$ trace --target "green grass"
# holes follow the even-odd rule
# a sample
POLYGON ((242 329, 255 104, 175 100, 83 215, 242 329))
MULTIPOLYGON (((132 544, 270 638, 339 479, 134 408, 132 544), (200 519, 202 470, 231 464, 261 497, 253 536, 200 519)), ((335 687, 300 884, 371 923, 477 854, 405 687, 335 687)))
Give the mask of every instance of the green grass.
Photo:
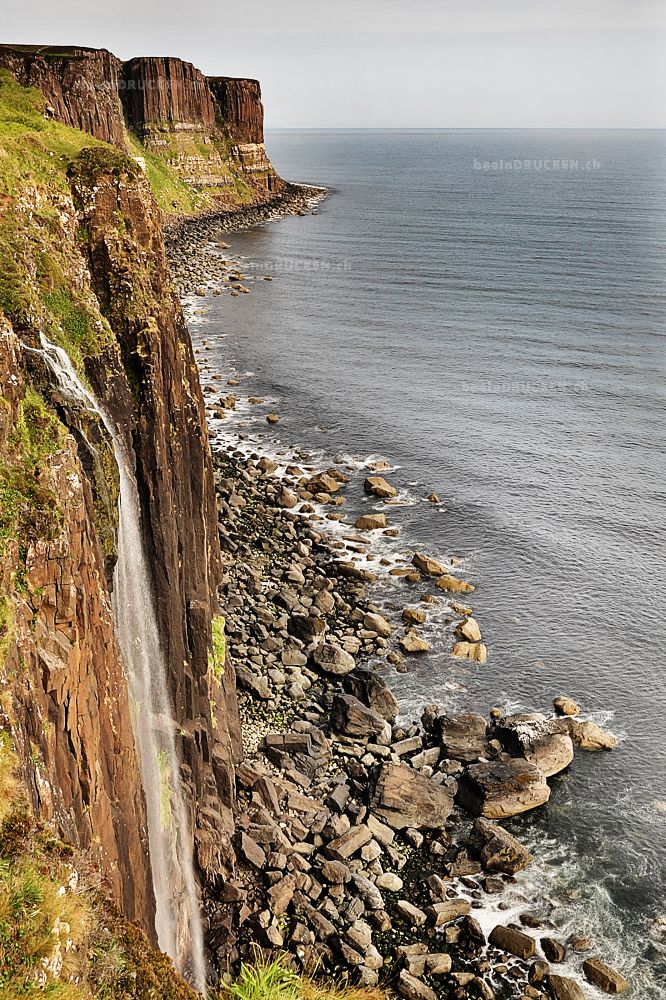
POLYGON ((227 997, 233 1000, 298 1000, 299 996, 300 978, 297 973, 290 969, 282 957, 272 963, 253 966, 243 965, 237 980, 221 990, 221 997, 227 997))
POLYGON ((302 976, 289 967, 287 956, 283 955, 271 962, 261 962, 252 966, 243 964, 238 977, 233 983, 222 986, 219 993, 219 1000, 387 1000, 386 994, 378 989, 364 988, 357 989, 345 986, 330 986, 302 976))
POLYGON ((60 207, 57 198, 69 198, 72 173, 82 176, 103 169, 131 172, 138 169, 127 156, 82 132, 45 118, 43 112, 45 102, 38 90, 21 87, 6 70, 0 68, 0 309, 18 330, 39 328, 67 351, 76 367, 81 369, 83 355, 98 353, 111 336, 110 330, 100 319, 96 302, 90 291, 72 280, 72 274, 80 272, 81 262, 78 250, 63 232, 60 207), (22 209, 20 197, 34 191, 37 206, 26 212, 22 209))
POLYGON ((170 154, 165 155, 146 149, 133 133, 126 131, 125 138, 130 153, 133 157, 142 158, 146 167, 146 175, 157 203, 166 215, 183 215, 194 214, 212 207, 212 202, 204 195, 192 188, 178 173, 170 163, 170 154))
MULTIPOLYGON (((14 633, 13 605, 10 596, 0 597, 0 671, 3 670, 12 641, 14 633)), ((2 779, 0 774, 0 822, 1 820, 1 815, 3 791, 2 786, 2 779)))
MULTIPOLYGON (((20 403, 16 424, 4 453, 0 458, 0 556, 9 538, 20 540, 22 552, 27 542, 35 536, 50 537, 61 518, 56 496, 50 488, 42 482, 41 473, 46 458, 63 447, 67 431, 36 391, 28 387, 24 398, 20 403)), ((0 397, 0 405, 7 404, 0 397)))
POLYGON ((69 979, 75 972, 77 948, 86 934, 88 920, 87 907, 76 894, 63 888, 69 875, 69 869, 61 861, 46 867, 37 850, 25 851, 26 846, 34 847, 31 835, 32 825, 16 779, 17 761, 7 734, 0 732, 0 1000, 40 997, 50 1000, 85 1000, 85 994, 69 979), (52 974, 58 968, 57 978, 52 974))
POLYGON ((99 879, 88 858, 57 839, 50 828, 33 820, 18 779, 18 761, 7 734, 0 730, 0 1000, 183 1000, 198 1000, 191 988, 177 975, 168 957, 153 949, 141 929, 125 920, 97 886, 99 879), (76 884, 71 881, 73 871, 77 876, 76 884), (94 887, 87 883, 89 871, 94 887))
POLYGON ((37 89, 21 87, 6 69, 0 69, 0 192, 7 195, 20 195, 26 183, 44 183, 56 190, 67 191, 67 181, 64 168, 83 148, 102 144, 89 135, 44 117, 45 99, 37 89))

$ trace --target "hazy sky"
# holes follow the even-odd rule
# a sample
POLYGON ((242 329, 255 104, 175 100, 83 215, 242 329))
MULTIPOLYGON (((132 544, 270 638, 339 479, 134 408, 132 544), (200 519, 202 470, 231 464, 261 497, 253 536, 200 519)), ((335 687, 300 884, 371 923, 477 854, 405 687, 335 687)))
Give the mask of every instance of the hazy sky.
POLYGON ((106 46, 123 59, 136 55, 176 55, 193 62, 206 73, 258 77, 262 83, 269 127, 666 127, 666 3, 661 0, 287 0, 115 0, 0 0, 2 41, 106 46))

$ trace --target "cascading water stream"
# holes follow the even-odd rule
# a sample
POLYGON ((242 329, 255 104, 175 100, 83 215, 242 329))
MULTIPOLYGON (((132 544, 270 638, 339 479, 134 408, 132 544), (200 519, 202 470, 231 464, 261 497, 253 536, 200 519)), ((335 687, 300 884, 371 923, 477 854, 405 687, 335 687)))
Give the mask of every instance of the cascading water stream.
POLYGON ((41 335, 41 354, 53 374, 63 395, 99 417, 111 438, 120 478, 118 556, 114 572, 113 607, 118 639, 126 670, 133 709, 133 724, 147 810, 149 845, 156 910, 155 925, 159 946, 199 992, 205 994, 206 972, 199 904, 194 873, 189 824, 183 796, 179 761, 176 745, 176 727, 167 686, 166 668, 161 646, 149 572, 142 535, 140 506, 134 470, 124 443, 114 424, 94 396, 79 379, 66 352, 41 335))

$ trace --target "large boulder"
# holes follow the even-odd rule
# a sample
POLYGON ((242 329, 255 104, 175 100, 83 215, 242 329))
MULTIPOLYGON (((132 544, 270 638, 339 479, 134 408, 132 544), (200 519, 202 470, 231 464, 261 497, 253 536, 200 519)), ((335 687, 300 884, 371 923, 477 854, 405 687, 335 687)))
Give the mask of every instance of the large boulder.
POLYGON ((386 528, 387 522, 386 515, 383 513, 368 513, 360 516, 355 522, 355 527, 360 530, 374 530, 386 528))
POLYGON ((409 973, 405 968, 399 974, 395 987, 397 994, 407 1000, 437 1000, 437 995, 431 988, 414 976, 409 973))
POLYGON ((485 643, 481 642, 469 642, 464 640, 460 640, 455 643, 452 649, 451 655, 456 658, 461 659, 469 659, 481 663, 485 663, 487 659, 487 647, 485 643))
POLYGON ((475 820, 468 841, 470 848, 479 858, 485 869, 492 872, 500 872, 511 875, 526 868, 533 860, 532 856, 526 848, 511 834, 502 827, 487 819, 480 817, 475 820))
POLYGON ((390 739, 390 727, 387 721, 375 711, 364 704, 352 695, 337 693, 334 697, 330 716, 333 729, 339 733, 352 737, 362 737, 375 736, 390 739))
POLYGON ((583 964, 583 971, 585 976, 588 981, 606 993, 617 995, 625 991, 629 985, 628 981, 618 972, 609 966, 597 957, 590 957, 585 960, 583 964))
POLYGON ((453 807, 453 797, 450 791, 407 765, 386 763, 382 767, 377 781, 372 802, 372 810, 393 829, 417 828, 436 829, 443 827, 453 807))
POLYGON ((480 628, 476 620, 472 617, 468 615, 456 628, 456 633, 461 639, 466 640, 471 643, 475 643, 480 642, 482 638, 480 628))
POLYGON ((334 477, 326 472, 322 472, 309 480, 307 484, 307 489, 314 494, 320 493, 331 494, 337 492, 340 488, 340 482, 334 477))
POLYGON ((572 740, 578 748, 591 751, 606 750, 613 750, 617 745, 617 739, 613 734, 608 732, 591 720, 581 721, 574 719, 567 719, 568 729, 572 740))
POLYGON ((354 658, 339 646, 333 643, 324 643, 315 650, 312 656, 313 661, 317 667, 327 673, 340 676, 348 674, 354 670, 356 666, 354 658))
POLYGON ((553 698, 553 708, 558 716, 575 716, 580 714, 580 707, 574 700, 567 696, 563 695, 553 698))
POLYGON ((393 628, 389 621, 383 615, 373 612, 364 615, 364 624, 365 628, 377 633, 381 637, 387 638, 392 634, 393 628))
POLYGON ((321 640, 326 630, 326 624, 323 618, 316 616, 311 616, 299 614, 293 614, 290 618, 287 625, 288 631, 290 635, 294 636, 306 644, 310 644, 321 640))
POLYGON ((243 664, 235 664, 236 679, 238 687, 251 692, 254 696, 263 700, 269 700, 272 696, 271 688, 267 678, 265 676, 256 674, 243 664))
POLYGON ((395 497, 398 491, 394 486, 390 484, 382 476, 368 476, 364 482, 364 488, 365 492, 375 495, 381 498, 389 499, 395 497))
POLYGON ((516 715, 503 719, 496 728, 496 734, 507 752, 514 756, 521 756, 535 765, 547 778, 565 769, 572 761, 574 754, 573 744, 567 730, 567 723, 563 720, 547 720, 539 713, 516 715))
POLYGON ((454 898, 447 898, 428 907, 426 911, 435 927, 440 927, 469 914, 471 910, 471 903, 467 900, 460 897, 454 898))
POLYGON ((444 713, 436 715, 430 705, 422 716, 423 725, 440 740, 444 755, 449 758, 468 763, 474 762, 487 753, 487 721, 480 715, 468 713, 452 714, 444 713))
POLYGON ((430 644, 415 632, 410 630, 403 636, 399 640, 400 647, 404 653, 411 654, 418 654, 428 652, 430 648, 430 644))
POLYGON ((488 939, 490 944, 502 951, 508 952, 524 961, 536 955, 536 943, 535 939, 516 928, 499 924, 491 932, 488 939))
POLYGON ((346 676, 342 682, 345 691, 367 705, 382 717, 390 722, 395 720, 399 711, 399 705, 396 698, 381 675, 377 671, 367 667, 358 667, 346 676))
POLYGON ((450 592, 468 593, 474 591, 475 587, 466 581, 459 579, 448 573, 443 573, 436 581, 436 586, 440 589, 450 592))
POLYGON ((586 1000, 585 993, 579 984, 571 978, 550 974, 546 976, 544 981, 549 994, 552 1000, 586 1000))
POLYGON ((423 573, 430 576, 441 576, 446 573, 446 567, 436 560, 424 553, 415 553, 412 559, 413 565, 423 573))
POLYGON ((545 803, 550 798, 550 790, 544 775, 534 764, 519 758, 474 764, 469 767, 459 780, 457 797, 459 804, 473 815, 494 819, 502 819, 529 810, 545 803))

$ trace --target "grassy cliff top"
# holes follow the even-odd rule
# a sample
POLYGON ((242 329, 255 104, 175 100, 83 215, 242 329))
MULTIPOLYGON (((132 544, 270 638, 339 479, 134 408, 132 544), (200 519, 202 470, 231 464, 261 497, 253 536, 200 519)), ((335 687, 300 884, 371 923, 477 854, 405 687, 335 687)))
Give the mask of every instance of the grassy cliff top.
POLYGON ((46 102, 39 90, 21 87, 7 70, 0 68, 0 196, 20 196, 26 185, 43 184, 51 191, 67 191, 66 166, 83 148, 94 146, 105 147, 90 135, 68 127, 50 119, 45 114, 46 102))

